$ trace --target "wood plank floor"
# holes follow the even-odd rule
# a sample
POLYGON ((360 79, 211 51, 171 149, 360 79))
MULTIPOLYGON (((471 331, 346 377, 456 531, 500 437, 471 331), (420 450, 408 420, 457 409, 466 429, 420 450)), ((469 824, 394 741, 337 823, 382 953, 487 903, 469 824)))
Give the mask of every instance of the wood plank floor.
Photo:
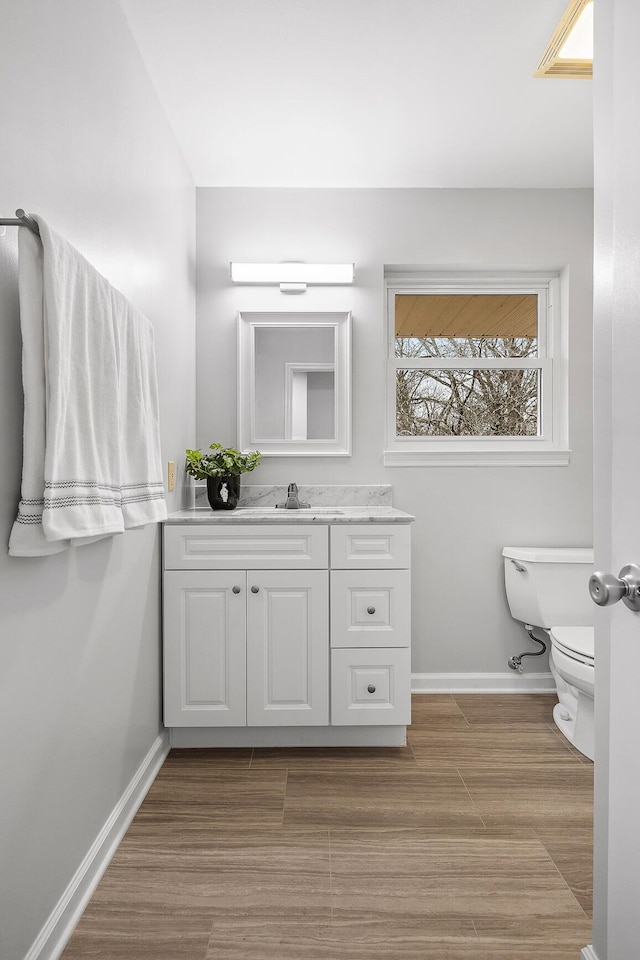
POLYGON ((566 742, 550 720, 555 696, 422 695, 415 697, 407 748, 339 749, 172 750, 70 940, 61 960, 473 960, 579 960, 581 948, 590 941, 593 765, 566 742))

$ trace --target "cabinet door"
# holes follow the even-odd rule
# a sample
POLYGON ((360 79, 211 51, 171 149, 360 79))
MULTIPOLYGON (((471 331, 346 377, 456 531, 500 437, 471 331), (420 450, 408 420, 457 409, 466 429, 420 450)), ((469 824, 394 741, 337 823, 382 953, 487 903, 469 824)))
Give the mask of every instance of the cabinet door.
POLYGON ((246 572, 206 571, 169 571, 164 574, 164 721, 166 726, 246 726, 245 670, 246 662, 246 572))
POLYGON ((328 725, 329 718, 328 571, 273 571, 262 570, 248 572, 247 589, 247 722, 249 726, 328 725))

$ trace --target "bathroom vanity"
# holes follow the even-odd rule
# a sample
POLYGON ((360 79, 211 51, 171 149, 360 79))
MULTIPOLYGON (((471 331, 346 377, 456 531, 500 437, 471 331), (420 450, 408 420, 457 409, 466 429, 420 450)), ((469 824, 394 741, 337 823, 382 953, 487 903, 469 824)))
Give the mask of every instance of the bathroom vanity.
POLYGON ((411 599, 410 590, 411 516, 388 506, 342 506, 292 510, 259 507, 222 511, 196 509, 173 514, 164 525, 164 721, 176 746, 403 745, 410 716, 411 599))

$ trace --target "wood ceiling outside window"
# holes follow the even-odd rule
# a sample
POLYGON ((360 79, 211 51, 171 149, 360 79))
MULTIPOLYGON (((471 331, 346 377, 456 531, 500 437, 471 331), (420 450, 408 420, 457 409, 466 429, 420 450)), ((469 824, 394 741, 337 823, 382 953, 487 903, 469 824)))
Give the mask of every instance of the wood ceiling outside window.
POLYGON ((395 295, 395 316, 396 336, 406 338, 423 338, 446 337, 454 338, 521 337, 535 338, 537 334, 537 295, 507 294, 498 295, 482 294, 467 295, 395 295))

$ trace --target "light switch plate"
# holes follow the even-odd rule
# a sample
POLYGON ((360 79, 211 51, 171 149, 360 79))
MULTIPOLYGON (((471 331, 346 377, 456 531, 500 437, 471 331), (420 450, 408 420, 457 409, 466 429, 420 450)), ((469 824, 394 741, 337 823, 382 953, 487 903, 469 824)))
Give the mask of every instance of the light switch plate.
POLYGON ((167 481, 167 487, 169 492, 174 491, 176 484, 176 464, 173 460, 168 462, 167 481))

